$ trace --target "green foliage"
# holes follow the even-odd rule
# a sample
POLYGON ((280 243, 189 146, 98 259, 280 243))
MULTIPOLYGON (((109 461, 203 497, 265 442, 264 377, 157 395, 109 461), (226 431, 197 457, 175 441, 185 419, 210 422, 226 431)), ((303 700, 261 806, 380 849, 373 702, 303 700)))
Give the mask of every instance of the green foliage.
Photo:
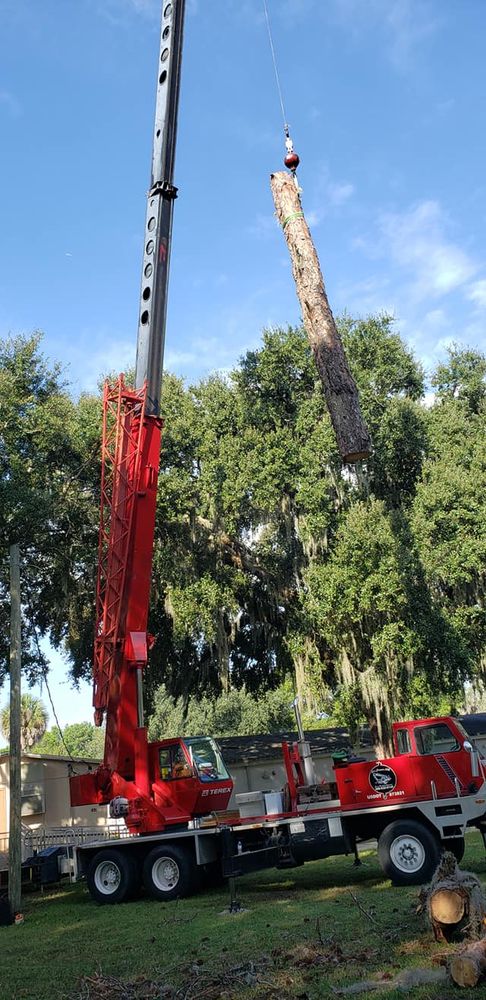
POLYGON ((483 353, 473 349, 465 349, 454 343, 448 350, 448 361, 438 364, 430 383, 437 389, 437 396, 440 401, 451 399, 463 401, 471 412, 478 413, 484 404, 486 393, 486 357, 483 353))
MULTIPOLYGON (((48 717, 46 709, 41 700, 29 694, 22 694, 21 699, 21 720, 20 724, 21 734, 21 747, 23 751, 30 751, 46 731, 48 717)), ((3 734, 8 741, 10 737, 10 708, 8 704, 0 711, 0 725, 3 734)))
POLYGON ((486 458, 485 450, 486 412, 484 405, 486 360, 484 356, 469 350, 461 351, 456 346, 450 350, 450 364, 439 365, 433 381, 438 388, 438 399, 429 415, 430 453, 425 462, 412 507, 412 525, 427 584, 434 599, 442 608, 450 623, 451 631, 457 635, 470 656, 470 675, 481 678, 484 674, 486 646, 486 458))
POLYGON ((33 749, 36 754, 64 756, 68 753, 74 757, 99 760, 103 757, 104 749, 104 740, 105 734, 103 729, 99 728, 88 722, 68 724, 61 732, 57 726, 53 727, 42 736, 36 743, 33 749))
POLYGON ((58 365, 49 365, 40 352, 40 334, 29 337, 17 337, 0 342, 0 532, 2 541, 0 564, 0 684, 8 668, 9 600, 8 545, 15 541, 20 544, 23 627, 23 667, 31 680, 47 669, 45 662, 33 632, 49 633, 56 645, 69 638, 75 650, 79 616, 92 617, 92 576, 96 550, 97 503, 93 503, 94 481, 99 478, 98 442, 99 404, 83 397, 76 406, 68 395, 58 365))
POLYGON ((210 735, 216 737, 262 733, 280 732, 295 728, 295 718, 291 706, 292 694, 291 687, 288 683, 257 698, 243 689, 235 689, 216 697, 190 698, 185 705, 182 698, 175 699, 168 694, 164 684, 157 689, 154 699, 154 708, 149 727, 150 739, 160 739, 175 736, 210 735))
MULTIPOLYGON (((171 374, 163 378, 162 409, 165 420, 158 499, 150 628, 157 637, 145 678, 147 701, 158 731, 249 732, 279 726, 281 685, 292 675, 308 722, 323 712, 353 728, 365 717, 376 736, 386 742, 392 716, 437 710, 439 689, 448 705, 457 704, 464 679, 479 680, 486 657, 485 358, 477 352, 454 347, 431 378, 437 394, 431 409, 424 406, 424 373, 386 314, 356 321, 346 316, 338 321, 374 443, 374 454, 364 469, 342 470, 312 355, 302 328, 266 330, 259 349, 248 352, 230 375, 215 375, 191 387, 171 374), (276 699, 275 715, 260 713, 276 699)), ((68 653, 74 678, 90 675, 98 517, 100 401, 85 395, 75 404, 66 393, 58 369, 45 363, 36 337, 6 342, 0 350, 0 526, 6 542, 18 533, 23 555, 25 666, 32 674, 46 667, 32 638, 32 622, 68 653)), ((5 545, 0 577, 0 681, 8 666, 8 571, 5 545)))
MULTIPOLYGON (((375 451, 367 469, 343 476, 319 380, 303 329, 265 330, 260 348, 247 353, 231 376, 214 377, 188 389, 171 376, 164 384, 164 411, 168 414, 156 544, 156 590, 151 623, 159 637, 147 683, 151 697, 161 679, 174 697, 212 701, 221 689, 242 688, 250 696, 277 686, 289 671, 294 674, 304 712, 309 722, 327 707, 330 692, 336 692, 336 712, 341 722, 354 726, 365 716, 376 736, 387 740, 391 718, 436 705, 432 694, 439 686, 449 704, 456 702, 464 677, 479 669, 484 649, 483 611, 472 593, 446 607, 433 563, 442 560, 450 581, 451 560, 477 578, 485 560, 481 542, 485 519, 478 523, 484 491, 473 500, 473 481, 482 478, 480 412, 472 415, 465 396, 443 389, 431 411, 423 407, 424 373, 386 315, 356 321, 343 317, 340 327, 373 437, 375 451), (443 493, 447 476, 456 482, 450 501, 455 513, 449 527, 434 513, 439 487, 443 493), (458 463, 449 462, 445 478, 440 455, 461 449, 465 430, 470 441, 477 432, 477 459, 468 446, 458 463), (465 463, 471 463, 470 478, 462 514, 458 503, 465 463), (453 530, 454 516, 462 520, 453 530)), ((200 722, 204 731, 214 731, 217 721, 207 705, 200 722)))

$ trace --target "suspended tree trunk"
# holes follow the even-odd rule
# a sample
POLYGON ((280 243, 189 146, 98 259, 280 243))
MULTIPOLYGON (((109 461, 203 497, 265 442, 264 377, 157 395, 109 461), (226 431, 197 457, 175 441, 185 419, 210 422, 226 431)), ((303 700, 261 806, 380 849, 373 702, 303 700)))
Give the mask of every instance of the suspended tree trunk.
POLYGON ((294 278, 302 311, 304 323, 320 377, 340 453, 344 462, 354 463, 369 456, 371 447, 370 435, 360 409, 357 388, 347 362, 343 347, 327 297, 317 254, 303 213, 298 190, 291 175, 283 171, 271 175, 271 187, 278 219, 282 226, 290 253, 294 278))
POLYGON ((14 915, 21 908, 21 610, 20 587, 20 560, 18 543, 10 547, 11 634, 10 639, 10 714, 9 719, 10 735, 9 740, 10 800, 9 847, 9 871, 8 888, 9 904, 14 915))

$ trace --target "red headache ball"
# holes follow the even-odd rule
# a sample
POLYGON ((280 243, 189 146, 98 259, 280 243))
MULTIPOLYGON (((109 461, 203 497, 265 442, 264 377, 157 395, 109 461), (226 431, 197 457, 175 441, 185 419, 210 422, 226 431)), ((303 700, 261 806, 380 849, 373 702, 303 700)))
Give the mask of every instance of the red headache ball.
POLYGON ((296 152, 291 152, 285 156, 284 163, 287 168, 291 170, 296 170, 299 165, 300 161, 299 157, 296 152))

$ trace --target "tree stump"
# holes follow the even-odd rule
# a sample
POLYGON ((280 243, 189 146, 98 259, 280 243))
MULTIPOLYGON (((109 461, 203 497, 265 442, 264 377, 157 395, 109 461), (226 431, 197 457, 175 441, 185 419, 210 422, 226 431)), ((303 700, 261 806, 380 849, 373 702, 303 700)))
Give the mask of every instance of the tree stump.
POLYGON ((473 943, 452 957, 449 962, 449 972, 451 977, 456 984, 462 987, 471 987, 476 986, 479 981, 486 973, 486 938, 473 943))
POLYGON ((425 891, 425 902, 428 918, 436 940, 450 941, 461 937, 472 939, 480 938, 484 931, 484 920, 486 909, 486 901, 481 884, 474 874, 461 871, 455 857, 449 852, 445 852, 433 877, 432 881, 425 891))
POLYGON ((271 187, 277 215, 282 226, 290 254, 294 278, 305 327, 321 381, 340 453, 344 462, 353 463, 370 456, 371 442, 369 432, 361 412, 356 384, 349 369, 342 342, 328 300, 318 258, 303 211, 298 190, 292 176, 284 171, 271 174, 271 187))

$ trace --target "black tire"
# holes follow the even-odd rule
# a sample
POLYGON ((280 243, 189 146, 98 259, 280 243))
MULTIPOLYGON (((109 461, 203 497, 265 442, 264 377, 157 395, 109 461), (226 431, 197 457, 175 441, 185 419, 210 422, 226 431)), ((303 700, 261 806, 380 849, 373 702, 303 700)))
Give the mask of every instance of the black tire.
POLYGON ((199 888, 199 876, 194 858, 190 851, 176 845, 161 845, 153 849, 145 858, 143 868, 143 879, 146 890, 155 899, 162 901, 168 901, 190 895, 199 888))
POLYGON ((450 851, 459 863, 462 859, 465 852, 465 841, 464 837, 456 837, 458 838, 448 839, 442 842, 442 847, 443 851, 450 851))
POLYGON ((415 820, 404 819, 393 822, 383 830, 378 842, 378 858, 383 871, 392 881, 394 885, 406 886, 426 883, 430 880, 439 862, 441 853, 441 844, 437 837, 423 824, 415 820))
POLYGON ((92 858, 87 871, 87 883, 91 896, 100 904, 114 904, 122 902, 134 895, 140 883, 138 866, 134 857, 128 853, 114 849, 103 849, 92 858))

